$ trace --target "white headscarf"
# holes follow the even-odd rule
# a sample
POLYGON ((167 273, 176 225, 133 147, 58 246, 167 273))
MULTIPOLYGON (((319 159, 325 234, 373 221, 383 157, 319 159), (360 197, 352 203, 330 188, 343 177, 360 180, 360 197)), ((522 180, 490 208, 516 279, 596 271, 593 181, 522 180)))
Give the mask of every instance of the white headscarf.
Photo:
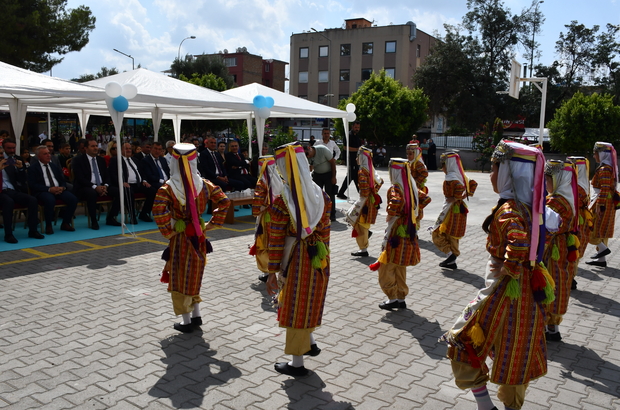
POLYGON ((500 165, 498 175, 497 185, 500 198, 507 199, 514 199, 530 206, 532 205, 534 176, 535 164, 527 162, 507 161, 500 165))
POLYGON ((325 204, 323 194, 323 190, 314 183, 311 176, 307 159, 303 148, 298 141, 280 146, 276 150, 276 165, 285 182, 281 194, 287 206, 298 236, 303 239, 310 235, 315 229, 323 215, 325 204))
POLYGON ((372 150, 364 146, 360 146, 358 150, 358 154, 357 156, 360 169, 364 169, 369 172, 374 181, 374 184, 381 184, 383 181, 374 167, 372 160, 372 150))
POLYGON ((258 179, 263 181, 268 188, 269 202, 272 203, 275 198, 281 194, 283 187, 283 182, 277 169, 274 155, 268 155, 266 156, 260 156, 258 165, 260 174, 258 179))
POLYGON ((583 188, 587 195, 589 195, 590 188, 589 177, 589 162, 587 158, 578 156, 571 156, 566 159, 574 164, 577 171, 578 179, 578 185, 583 188))
POLYGON ((571 207, 574 215, 576 214, 575 197, 573 190, 573 177, 574 175, 572 166, 561 161, 557 160, 547 160, 545 170, 545 175, 550 175, 553 179, 553 191, 549 194, 554 195, 558 195, 563 197, 567 200, 571 207))
POLYGON ((596 142, 594 147, 594 151, 598 153, 601 164, 611 165, 614 179, 613 187, 615 188, 618 180, 618 174, 617 155, 615 149, 611 143, 603 142, 596 142))
POLYGON ((183 156, 187 157, 194 186, 196 190, 196 194, 200 193, 203 187, 203 180, 198 171, 197 166, 198 162, 196 148, 193 144, 181 143, 173 145, 172 159, 169 164, 170 172, 170 179, 166 182, 172 189, 178 201, 184 206, 186 203, 186 197, 185 190, 179 166, 179 159, 183 156))

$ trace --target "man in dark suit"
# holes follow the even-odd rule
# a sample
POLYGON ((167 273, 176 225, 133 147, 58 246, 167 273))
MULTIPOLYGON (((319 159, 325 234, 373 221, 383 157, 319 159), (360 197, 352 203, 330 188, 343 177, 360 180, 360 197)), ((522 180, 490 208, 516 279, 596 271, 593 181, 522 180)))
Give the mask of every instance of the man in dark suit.
MULTIPOLYGON (((88 212, 91 219, 91 229, 98 230, 99 226, 96 215, 97 199, 104 196, 118 197, 118 188, 110 186, 110 181, 106 165, 105 159, 98 155, 99 148, 97 142, 91 139, 87 141, 84 154, 75 157, 72 162, 74 174, 74 191, 78 197, 86 200, 88 212)), ((110 214, 114 215, 118 214, 118 209, 120 205, 118 199, 114 200, 110 214)), ((105 224, 116 226, 122 225, 114 219, 108 217, 105 224)))
POLYGON ((45 238, 38 231, 38 208, 36 198, 21 191, 26 189, 26 170, 21 160, 17 159, 15 155, 16 144, 13 140, 5 139, 0 147, 0 207, 2 212, 5 235, 4 240, 8 243, 19 243, 13 234, 13 211, 16 203, 27 208, 28 214, 29 237, 39 239, 45 238))
POLYGON ((69 191, 68 192, 63 172, 59 166, 51 162, 52 155, 46 146, 38 146, 35 151, 36 160, 31 161, 31 165, 28 171, 28 181, 31 192, 44 207, 44 211, 46 227, 45 234, 50 235, 54 233, 52 222, 54 218, 54 210, 57 199, 62 200, 66 205, 63 211, 63 220, 60 229, 66 231, 75 231, 71 224, 78 202, 77 197, 69 191))
MULTIPOLYGON (((143 176, 138 161, 133 158, 132 146, 129 142, 122 145, 122 178, 123 184, 122 188, 125 194, 125 203, 127 206, 127 212, 130 216, 130 224, 137 224, 136 216, 135 197, 135 193, 143 193, 146 198, 142 209, 139 215, 139 219, 146 222, 152 222, 152 218, 149 215, 152 209, 157 190, 143 176)), ((108 169, 110 177, 111 185, 118 188, 118 157, 112 157, 108 169)), ((116 214, 109 213, 108 218, 116 218, 116 214)))
POLYGON ((235 139, 229 143, 228 149, 229 151, 226 155, 226 165, 229 176, 244 183, 244 189, 251 188, 249 189, 254 189, 258 179, 250 174, 250 164, 239 151, 239 144, 235 139))
POLYGON ((199 170, 203 178, 207 178, 213 183, 221 187, 223 191, 236 190, 243 190, 245 184, 241 181, 229 177, 226 170, 224 163, 220 154, 217 150, 217 143, 215 137, 209 135, 206 142, 206 149, 200 154, 199 161, 199 170))
POLYGON ((153 142, 150 154, 145 156, 142 162, 144 173, 144 178, 153 186, 158 190, 170 177, 170 171, 168 163, 164 156, 165 150, 164 152, 163 144, 159 142, 153 142))

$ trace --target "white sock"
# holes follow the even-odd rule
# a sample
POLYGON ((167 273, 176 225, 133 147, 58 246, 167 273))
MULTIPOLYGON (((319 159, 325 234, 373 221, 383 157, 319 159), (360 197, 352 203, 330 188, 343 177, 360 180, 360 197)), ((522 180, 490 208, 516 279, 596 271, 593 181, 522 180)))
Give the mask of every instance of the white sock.
POLYGON ((602 256, 602 257, 595 259, 595 261, 600 262, 606 262, 606 256, 602 256))
POLYGON ((447 257, 450 257, 452 254, 452 252, 448 252, 447 257))
POLYGON ((290 366, 295 367, 303 367, 304 365, 303 357, 302 355, 296 356, 298 355, 293 355, 292 357, 292 361, 288 363, 290 366))
POLYGON ((183 322, 182 320, 181 325, 186 325, 191 324, 191 314, 189 313, 185 313, 187 314, 182 314, 183 322))
POLYGON ((200 312, 199 303, 195 303, 193 307, 192 316, 193 318, 202 316, 200 314, 200 312))
POLYGON ((313 333, 310 333, 310 342, 311 346, 312 344, 316 344, 316 343, 313 333))
POLYGON ((398 302, 405 302, 405 299, 397 299, 398 302))
POLYGON ((399 301, 398 299, 390 299, 386 302, 389 303, 393 303, 399 301))
POLYGON ((480 387, 471 389, 476 401, 477 407, 478 410, 491 410, 495 407, 489 395, 487 390, 486 385, 480 387))
POLYGON ((361 252, 367 252, 367 248, 363 248, 365 249, 360 249, 361 252))

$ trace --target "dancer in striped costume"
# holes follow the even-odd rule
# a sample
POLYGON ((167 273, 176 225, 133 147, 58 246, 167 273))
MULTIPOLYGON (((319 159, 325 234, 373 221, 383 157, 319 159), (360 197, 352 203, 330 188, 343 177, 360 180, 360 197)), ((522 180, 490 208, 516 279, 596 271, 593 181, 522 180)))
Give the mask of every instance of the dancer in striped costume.
POLYGON ((547 309, 547 322, 546 337, 548 341, 561 341, 561 336, 559 330, 559 326, 567 309, 570 296, 570 289, 578 257, 578 238, 575 234, 578 228, 578 219, 574 217, 578 208, 577 183, 576 173, 571 164, 556 160, 548 160, 545 166, 546 187, 548 192, 545 209, 547 230, 543 260, 549 272, 555 283, 555 300, 547 309))
POLYGON ((577 235, 579 243, 579 259, 574 265, 575 271, 571 285, 571 289, 577 289, 577 283, 575 279, 578 271, 578 261, 583 258, 588 244, 590 231, 592 224, 592 215, 589 210, 590 192, 589 169, 589 162, 586 157, 572 156, 567 158, 573 165, 577 173, 578 185, 578 231, 577 235))
POLYGON ((174 313, 183 317, 182 322, 173 324, 176 330, 187 333, 203 323, 198 305, 202 301, 200 294, 202 279, 207 259, 205 255, 213 249, 203 233, 223 224, 230 201, 220 188, 201 178, 197 170, 197 153, 194 144, 177 144, 173 147, 170 167, 171 177, 157 192, 152 212, 159 229, 163 236, 171 242, 161 258, 167 261, 160 281, 168 284, 168 290, 171 294, 174 313), (213 202, 214 208, 212 218, 206 225, 200 216, 205 210, 209 199, 213 202))
POLYGON ((479 410, 489 410, 495 408, 485 386, 488 381, 499 384, 498 397, 504 404, 506 409, 520 409, 523 405, 526 389, 529 382, 546 374, 547 368, 544 328, 545 313, 542 304, 552 302, 554 295, 553 282, 541 261, 544 248, 544 225, 538 225, 542 219, 545 198, 543 170, 544 156, 540 150, 510 141, 502 141, 496 148, 492 157, 493 164, 491 178, 494 191, 499 194, 500 200, 484 223, 482 228, 488 233, 487 250, 490 254, 485 276, 486 287, 480 291, 474 300, 468 304, 455 324, 441 339, 449 344, 447 356, 450 358, 457 386, 462 389, 472 389, 479 410), (493 359, 493 369, 490 375, 485 361, 490 355, 493 359))
POLYGON ((281 373, 294 376, 302 376, 308 374, 304 364, 303 355, 317 356, 320 352, 313 337, 313 330, 321 324, 330 270, 329 247, 331 202, 328 195, 311 180, 309 165, 302 146, 296 142, 276 148, 276 165, 284 180, 284 184, 281 195, 275 199, 269 211, 271 221, 268 228, 269 236, 269 272, 278 275, 279 292, 276 299, 279 326, 286 329, 286 343, 284 352, 293 356, 292 361, 275 364, 275 370, 281 373))
POLYGON ((415 181, 418 191, 419 202, 417 218, 417 225, 420 226, 420 222, 423 218, 424 208, 431 202, 431 198, 428 195, 428 187, 426 187, 426 183, 428 175, 428 170, 422 159, 422 152, 417 143, 410 142, 406 148, 407 158, 411 171, 412 177, 415 181))
POLYGON ((593 194, 590 200, 590 211, 593 216, 593 223, 590 235, 589 243, 596 246, 596 253, 591 256, 592 261, 587 261, 586 264, 594 266, 603 267, 607 267, 606 258, 611 252, 608 246, 608 239, 613 237, 615 220, 615 213, 619 198, 616 189, 618 177, 618 173, 617 156, 616 151, 612 144, 605 142, 597 142, 594 147, 594 157, 597 163, 600 164, 596 170, 591 182, 593 190, 593 194))

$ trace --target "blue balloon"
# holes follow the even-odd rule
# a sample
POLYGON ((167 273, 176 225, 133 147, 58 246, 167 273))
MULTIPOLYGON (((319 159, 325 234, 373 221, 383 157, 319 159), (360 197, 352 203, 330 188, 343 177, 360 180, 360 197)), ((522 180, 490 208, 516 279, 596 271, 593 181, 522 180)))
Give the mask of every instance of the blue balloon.
POLYGON ((260 95, 256 95, 253 99, 253 105, 257 108, 267 107, 266 106, 266 100, 264 96, 260 95))
POLYGON ((125 97, 121 96, 119 96, 113 99, 113 107, 116 111, 120 112, 124 112, 128 109, 129 105, 128 101, 125 97))
POLYGON ((265 96, 266 103, 266 107, 268 108, 272 108, 274 104, 274 100, 271 96, 267 96, 266 98, 265 96))

